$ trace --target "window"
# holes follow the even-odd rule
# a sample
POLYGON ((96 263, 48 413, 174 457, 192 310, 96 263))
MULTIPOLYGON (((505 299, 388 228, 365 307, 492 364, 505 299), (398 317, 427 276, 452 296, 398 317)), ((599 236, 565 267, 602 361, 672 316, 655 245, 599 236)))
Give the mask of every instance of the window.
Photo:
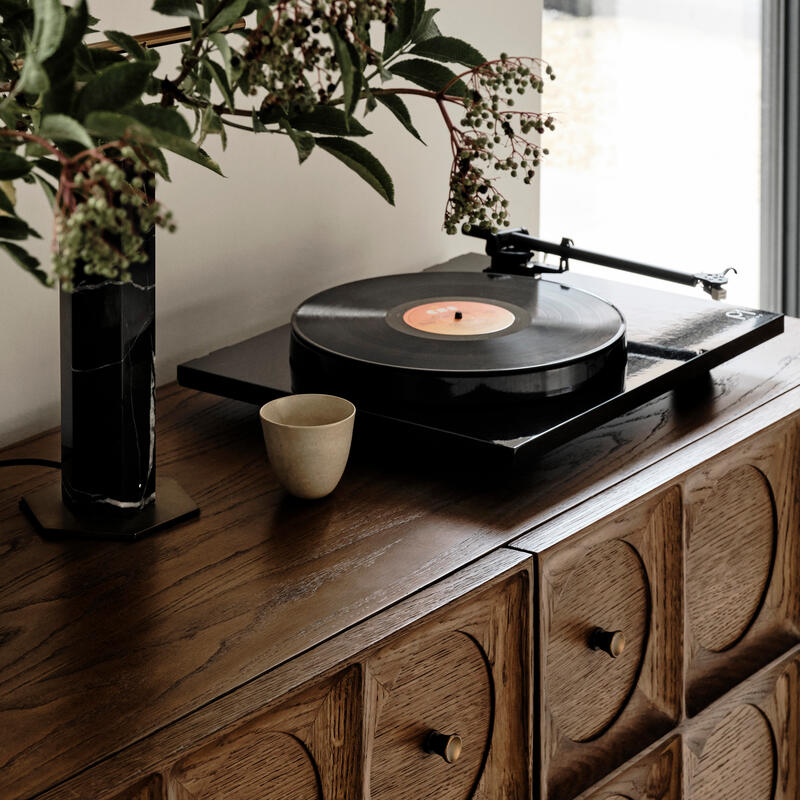
MULTIPOLYGON (((759 306, 761 183, 761 0, 674 0, 644 3, 639 0, 544 0, 543 55, 554 67, 558 80, 547 85, 542 107, 557 117, 557 131, 550 136, 550 154, 542 169, 540 233, 546 239, 574 238, 576 246, 686 271, 718 271, 732 265, 740 271, 729 283, 728 301, 747 306, 759 306)), ((590 266, 579 268, 619 280, 621 274, 590 266)))

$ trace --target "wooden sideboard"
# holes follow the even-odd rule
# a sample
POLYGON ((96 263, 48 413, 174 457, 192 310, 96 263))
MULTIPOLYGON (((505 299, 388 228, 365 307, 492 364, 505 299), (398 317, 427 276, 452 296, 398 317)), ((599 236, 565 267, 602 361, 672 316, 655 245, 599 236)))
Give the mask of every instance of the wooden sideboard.
MULTIPOLYGON (((18 511, 19 496, 58 480, 52 471, 31 467, 3 468, 0 477, 0 797, 105 800, 319 800, 533 800, 718 800, 798 800, 800 787, 800 321, 788 320, 786 334, 714 370, 710 382, 664 396, 572 442, 518 473, 487 475, 476 465, 452 465, 444 452, 413 465, 356 453, 337 492, 321 502, 293 501, 278 487, 265 456, 254 408, 168 385, 159 394, 159 470, 178 479, 203 509, 200 518, 136 543, 43 540, 18 511)), ((58 433, 49 432, 4 450, 0 457, 58 457, 58 433)))

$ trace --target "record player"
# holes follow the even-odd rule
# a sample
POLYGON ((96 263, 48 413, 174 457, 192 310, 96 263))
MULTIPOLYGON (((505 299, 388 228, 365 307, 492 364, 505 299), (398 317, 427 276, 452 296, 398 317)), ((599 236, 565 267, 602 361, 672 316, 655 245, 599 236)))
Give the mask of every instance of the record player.
POLYGON ((321 392, 345 396, 358 406, 361 434, 377 428, 397 446, 440 444, 509 464, 542 453, 670 389, 674 389, 783 331, 783 315, 722 304, 729 273, 686 273, 575 248, 571 240, 552 243, 531 236, 523 228, 496 232, 468 231, 486 240, 487 259, 473 254, 429 271, 368 279, 340 285, 314 295, 296 309, 289 324, 177 367, 181 385, 257 404, 291 392, 321 392), (570 258, 680 284, 702 287, 712 299, 687 296, 569 273, 570 258), (544 254, 559 256, 558 264, 547 264, 544 254))

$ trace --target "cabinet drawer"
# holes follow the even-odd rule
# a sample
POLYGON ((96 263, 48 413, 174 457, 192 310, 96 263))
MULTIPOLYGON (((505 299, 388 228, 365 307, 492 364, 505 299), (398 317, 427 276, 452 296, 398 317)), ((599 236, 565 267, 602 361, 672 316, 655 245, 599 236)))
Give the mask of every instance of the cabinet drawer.
POLYGON ((631 764, 623 766, 606 781, 581 795, 577 800, 682 800, 682 746, 680 738, 675 736, 664 743, 660 743, 650 751, 638 758, 631 764))
POLYGON ((685 735, 685 766, 689 800, 726 800, 731 797, 746 800, 796 800, 800 795, 800 768, 798 756, 800 752, 800 652, 796 649, 790 654, 751 678, 743 685, 722 698, 688 723, 685 735))
POLYGON ((529 595, 525 582, 512 580, 463 600, 401 639, 388 643, 366 661, 374 708, 369 774, 372 800, 406 800, 410 798, 436 798, 440 800, 467 800, 471 798, 527 798, 528 788, 520 778, 529 772, 530 749, 527 745, 530 710, 528 703, 529 640, 526 631, 529 595))
POLYGON ((535 534, 517 541, 514 545, 536 553, 538 566, 540 682, 539 697, 539 756, 541 764, 541 796, 546 800, 569 800, 595 783, 672 729, 680 718, 682 649, 681 644, 682 513, 679 487, 670 488, 552 545, 537 548, 535 534))
POLYGON ((226 797, 241 800, 321 800, 328 797, 341 798, 356 796, 360 785, 358 770, 361 727, 359 695, 361 682, 359 668, 352 666, 340 674, 312 686, 277 708, 242 725, 179 760, 167 773, 168 800, 221 800, 226 797))
POLYGON ((435 797, 444 800, 531 800, 531 560, 519 551, 506 550, 495 553, 154 734, 103 763, 42 796, 41 800, 92 798, 102 800, 404 800, 435 797))
POLYGON ((791 421, 768 430, 690 473, 685 480, 686 540, 686 595, 687 711, 692 716, 748 676, 797 643, 800 632, 800 520, 797 507, 800 502, 800 454, 796 425, 791 421))

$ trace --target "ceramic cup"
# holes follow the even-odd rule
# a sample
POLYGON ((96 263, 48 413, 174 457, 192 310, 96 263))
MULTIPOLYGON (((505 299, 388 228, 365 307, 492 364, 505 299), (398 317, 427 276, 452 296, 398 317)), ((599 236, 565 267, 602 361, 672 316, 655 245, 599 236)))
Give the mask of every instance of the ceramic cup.
POLYGON ((343 473, 350 451, 356 406, 344 398, 321 394, 297 394, 276 399, 261 407, 260 416, 267 453, 278 480, 292 494, 300 498, 313 499, 324 497, 335 489, 343 473))

